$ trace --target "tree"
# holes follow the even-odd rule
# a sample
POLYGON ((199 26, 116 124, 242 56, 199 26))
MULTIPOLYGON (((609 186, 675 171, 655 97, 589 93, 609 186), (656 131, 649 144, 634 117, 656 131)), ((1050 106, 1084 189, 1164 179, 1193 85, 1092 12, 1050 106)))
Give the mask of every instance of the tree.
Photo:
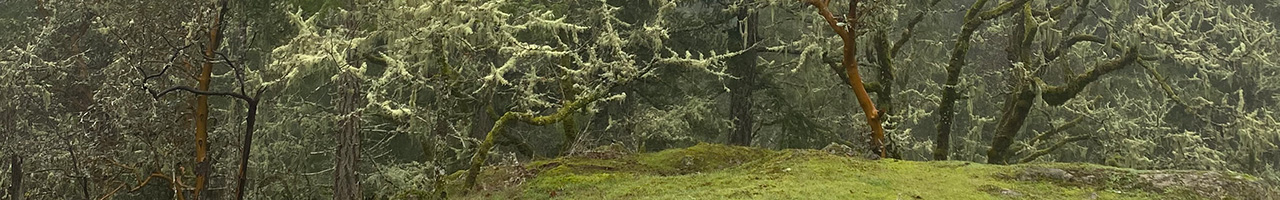
POLYGON ((759 41, 759 16, 752 6, 745 6, 753 3, 743 1, 744 6, 740 6, 736 12, 738 30, 729 32, 729 39, 736 49, 746 51, 731 59, 729 66, 730 75, 735 77, 731 84, 730 93, 730 112, 733 119, 734 128, 727 143, 744 146, 750 146, 754 135, 755 117, 752 113, 753 104, 752 95, 756 89, 759 75, 756 62, 759 58, 754 47, 759 41))
POLYGON ((977 29, 986 21, 1013 11, 1013 9, 1024 5, 1029 1, 1021 0, 1002 3, 990 10, 982 10, 987 1, 979 0, 966 12, 962 29, 951 52, 950 58, 946 69, 947 73, 943 96, 939 104, 938 119, 938 134, 933 156, 935 160, 946 160, 949 154, 951 134, 955 102, 960 96, 958 85, 961 71, 965 65, 966 55, 969 49, 970 38, 977 29))
MULTIPOLYGON (((471 161, 464 185, 474 187, 480 168, 484 165, 495 142, 512 123, 521 122, 537 126, 561 122, 580 110, 590 111, 594 103, 625 98, 625 94, 610 94, 612 88, 643 77, 657 67, 691 67, 704 70, 719 65, 724 60, 742 53, 741 51, 718 54, 713 51, 709 57, 702 53, 695 57, 692 53, 686 52, 681 55, 664 47, 663 41, 667 36, 663 26, 666 22, 664 12, 671 9, 676 5, 674 1, 651 2, 658 7, 656 17, 641 27, 621 30, 616 13, 620 8, 603 2, 595 2, 579 8, 586 12, 574 13, 589 16, 588 20, 576 23, 592 25, 586 26, 564 21, 564 16, 558 17, 551 12, 529 15, 527 21, 507 22, 496 16, 505 15, 502 11, 493 10, 477 13, 470 13, 471 17, 491 20, 480 21, 499 30, 491 33, 497 37, 482 39, 484 46, 495 45, 506 58, 502 65, 491 68, 491 72, 483 77, 484 87, 513 87, 523 93, 516 102, 518 106, 502 113, 486 136, 481 141, 471 161), (546 102, 537 86, 548 80, 569 81, 575 91, 563 96, 558 105, 546 102), (548 78, 541 71, 548 67, 559 68, 560 77, 548 78), (550 32, 549 36, 541 38, 523 35, 523 31, 541 31, 550 32), (583 40, 596 42, 591 45, 572 45, 561 41, 583 40), (507 78, 508 73, 523 73, 515 83, 507 78), (637 54, 648 53, 654 56, 652 60, 639 60, 637 54), (555 41, 556 46, 540 45, 538 41, 555 41), (623 41, 621 34, 625 32, 632 34, 631 38, 623 41), (563 62, 543 62, 538 60, 559 60, 563 62), (577 38, 584 35, 588 38, 577 38)), ((443 4, 443 9, 454 5, 461 9, 470 9, 472 5, 457 5, 443 4)), ((457 13, 442 13, 446 19, 457 13)), ((567 141, 574 140, 573 136, 568 136, 567 141)))
POLYGON ((10 155, 9 170, 10 184, 7 189, 9 195, 9 199, 20 200, 25 198, 25 193, 23 189, 23 184, 22 179, 24 175, 22 168, 22 158, 17 155, 10 155))
POLYGON ((871 137, 871 145, 873 149, 881 158, 886 157, 884 130, 881 123, 881 111, 877 110, 871 100, 867 92, 858 69, 858 61, 856 56, 859 18, 864 17, 858 14, 859 9, 857 0, 855 0, 849 3, 849 14, 843 18, 845 20, 838 20, 831 12, 828 7, 830 1, 826 0, 803 0, 803 2, 813 5, 831 28, 839 35, 843 42, 843 58, 841 62, 847 75, 849 84, 852 88, 863 111, 868 123, 872 130, 871 137))

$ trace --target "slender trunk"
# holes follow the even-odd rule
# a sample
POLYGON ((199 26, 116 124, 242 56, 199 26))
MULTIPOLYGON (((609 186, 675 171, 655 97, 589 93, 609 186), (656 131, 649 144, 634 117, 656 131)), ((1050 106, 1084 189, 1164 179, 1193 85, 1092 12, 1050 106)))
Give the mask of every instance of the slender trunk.
MULTIPOLYGON (((892 97, 895 78, 894 72, 893 53, 890 49, 886 32, 882 30, 876 32, 873 38, 874 51, 870 51, 875 55, 870 58, 877 60, 875 62, 879 64, 878 73, 878 79, 879 87, 877 91, 877 100, 881 103, 879 108, 880 112, 878 117, 881 124, 885 124, 889 117, 894 112, 893 99, 892 97)), ((892 137, 886 137, 885 144, 886 153, 889 158, 901 159, 901 154, 898 150, 897 143, 892 140, 892 137)), ((886 124, 886 135, 892 134, 888 132, 896 128, 890 124, 886 124)))
MULTIPOLYGON (((196 164, 195 168, 196 176, 195 191, 193 194, 194 199, 202 199, 201 193, 206 189, 207 176, 211 173, 212 167, 208 159, 208 118, 209 112, 208 99, 208 95, 197 95, 197 99, 195 113, 195 128, 196 164)), ((216 58, 215 52, 220 45, 221 39, 220 33, 221 22, 229 7, 227 7, 228 0, 220 0, 217 5, 221 10, 215 17, 209 28, 209 42, 206 46, 204 54, 205 58, 216 58)), ((197 78, 198 82, 197 89, 201 91, 209 91, 210 82, 213 64, 212 59, 204 59, 200 74, 197 78)))
POLYGON ((248 110, 247 111, 245 133, 243 137, 239 168, 237 180, 236 199, 240 200, 244 199, 244 189, 246 184, 248 169, 248 161, 251 151, 253 135, 255 128, 256 117, 259 103, 256 98, 251 100, 247 99, 246 100, 248 110))
POLYGON ((17 155, 11 155, 10 162, 10 184, 9 191, 10 199, 15 200, 23 200, 25 196, 22 185, 23 184, 22 180, 23 176, 22 167, 23 159, 17 155))
POLYGON ((950 154, 950 138, 953 126, 956 101, 960 99, 959 86, 960 74, 965 64, 967 52, 970 46, 970 40, 972 35, 985 20, 980 14, 981 9, 988 0, 978 0, 974 5, 969 8, 965 15, 961 31, 958 36, 955 45, 951 51, 947 67, 945 69, 947 73, 947 79, 943 86, 944 92, 943 96, 939 104, 937 134, 933 156, 935 160, 947 160, 950 154))
POLYGON ((871 141, 871 145, 880 158, 886 157, 884 133, 880 118, 880 110, 877 110, 874 104, 871 100, 866 90, 859 72, 858 65, 858 60, 856 59, 857 47, 856 39, 857 35, 857 25, 860 23, 858 18, 857 7, 859 0, 853 0, 849 5, 849 11, 845 28, 847 33, 842 36, 844 42, 842 63, 845 65, 845 69, 858 101, 867 119, 867 123, 872 128, 871 141))
MULTIPOLYGON (((753 103, 751 97, 755 89, 758 72, 756 65, 757 55, 755 50, 749 50, 732 58, 730 66, 730 73, 737 78, 730 85, 731 114, 735 128, 729 137, 728 143, 733 145, 750 146, 754 135, 753 131, 754 119, 751 109, 753 103)), ((738 30, 730 30, 729 35, 730 42, 735 48, 748 49, 758 41, 758 14, 749 11, 748 6, 742 6, 737 10, 738 30)))
MULTIPOLYGON (((565 119, 561 121, 561 127, 565 139, 562 143, 558 155, 562 156, 567 155, 572 151, 580 136, 578 135, 579 131, 577 127, 576 117, 571 114, 565 117, 565 119)), ((562 78, 559 82, 559 88, 564 99, 576 99, 580 91, 574 88, 575 82, 572 78, 562 78)), ((566 56, 561 58, 561 65, 571 69, 576 69, 579 67, 572 63, 570 57, 566 56)), ((563 72, 565 77, 569 77, 570 76, 567 71, 563 72)), ((508 139, 516 140, 518 139, 508 137, 508 139)), ((563 104, 567 105, 568 101, 564 101, 563 104)))
POLYGON ((72 163, 72 168, 73 172, 71 174, 78 177, 81 191, 85 199, 89 199, 90 197, 88 190, 88 181, 84 174, 78 174, 82 169, 79 164, 79 160, 74 149, 72 142, 73 138, 64 137, 63 140, 66 146, 67 150, 70 155, 72 163))

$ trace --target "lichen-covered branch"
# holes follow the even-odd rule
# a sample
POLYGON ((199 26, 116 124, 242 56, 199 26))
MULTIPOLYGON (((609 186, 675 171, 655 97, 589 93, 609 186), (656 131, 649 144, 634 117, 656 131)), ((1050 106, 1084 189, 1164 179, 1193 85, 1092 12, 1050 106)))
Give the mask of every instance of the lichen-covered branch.
POLYGON ((1056 135, 1066 130, 1074 127, 1085 118, 1085 115, 1079 115, 1070 121, 1058 126, 1051 130, 1038 135, 1032 139, 1030 144, 1033 146, 1038 144, 1043 141, 1047 140, 1047 139, 1056 135))
POLYGON ((1138 53, 1134 45, 1124 49, 1124 52, 1120 58, 1117 58, 1101 64, 1083 74, 1070 78, 1066 84, 1061 86, 1046 86, 1042 92, 1042 96, 1045 102, 1052 106, 1058 106, 1063 104, 1068 100, 1073 98, 1089 84, 1096 80, 1103 75, 1123 68, 1137 61, 1138 53))
POLYGON ((510 112, 504 113, 497 121, 481 143, 471 160, 470 167, 466 175, 465 184, 468 188, 474 187, 476 179, 481 168, 487 160, 489 150, 493 147, 495 139, 505 130, 505 126, 512 121, 518 121, 537 126, 547 125, 558 122, 573 114, 577 110, 581 109, 587 105, 603 98, 603 93, 595 92, 566 104, 554 113, 548 115, 536 116, 530 113, 510 112))
POLYGON ((1054 144, 1048 148, 1039 150, 1019 160, 1018 163, 1027 163, 1033 161, 1041 156, 1046 155, 1066 145, 1067 144, 1079 141, 1095 138, 1090 135, 1081 135, 1063 139, 1054 144))
POLYGON ((1061 42, 1060 44, 1045 56, 1047 60, 1054 60, 1062 54, 1064 50, 1069 49, 1076 44, 1080 42, 1086 41, 1101 44, 1106 44, 1106 40, 1100 37, 1094 35, 1086 34, 1079 34, 1061 42))

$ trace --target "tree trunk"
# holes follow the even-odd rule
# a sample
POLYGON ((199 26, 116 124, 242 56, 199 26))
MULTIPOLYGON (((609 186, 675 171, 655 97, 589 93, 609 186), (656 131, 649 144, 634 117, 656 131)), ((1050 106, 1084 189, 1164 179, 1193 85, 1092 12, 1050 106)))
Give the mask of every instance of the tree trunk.
MULTIPOLYGON (((337 145, 335 157, 334 184, 334 200, 358 200, 363 199, 358 171, 358 167, 361 151, 361 138, 360 134, 361 122, 361 108, 365 106, 358 72, 354 70, 341 70, 337 83, 339 96, 334 103, 338 107, 338 111, 341 116, 337 124, 338 130, 335 134, 335 138, 337 145)), ((365 52, 358 52, 354 49, 347 49, 346 63, 355 68, 361 68, 364 62, 361 55, 365 52)), ((359 18, 348 15, 343 25, 348 31, 348 38, 355 38, 359 27, 359 18)), ((356 10, 355 1, 345 1, 344 10, 356 10)))
MULTIPOLYGON (((208 95, 197 95, 197 99, 195 113, 195 139, 196 155, 195 172, 196 176, 195 191, 193 194, 193 199, 202 199, 201 193, 205 190, 207 179, 212 170, 212 164, 208 159, 208 118, 209 112, 208 99, 208 95)), ((208 58, 216 58, 215 51, 220 47, 221 37, 220 33, 221 21, 229 8, 227 5, 229 0, 220 0, 217 5, 220 11, 215 17, 209 28, 209 41, 204 52, 204 56, 208 58)), ((197 89, 201 91, 209 91, 213 62, 211 59, 204 59, 200 74, 197 78, 198 82, 197 89)))
POLYGON ((935 160, 947 160, 949 156, 950 140, 953 125, 955 110, 955 103, 960 99, 959 86, 960 74, 966 62, 966 57, 973 33, 987 20, 993 19, 1010 11, 1012 7, 1020 7, 1029 1, 1025 0, 1016 0, 1012 2, 1007 2, 988 11, 981 11, 988 0, 977 0, 966 12, 962 27, 955 44, 949 56, 948 64, 945 69, 947 73, 947 79, 943 86, 944 92, 942 99, 939 103, 937 135, 933 156, 935 160))
POLYGON ((20 200, 24 199, 24 192, 22 186, 22 180, 23 176, 22 167, 22 158, 16 155, 11 155, 10 164, 10 180, 9 195, 11 200, 20 200))
POLYGON ((1024 123, 1029 111, 1034 104, 1037 93, 1032 91, 1029 84, 1022 83, 1018 83, 1014 91, 1006 96, 1005 106, 1002 109, 1002 114, 997 124, 997 128, 991 147, 987 152, 988 159, 987 162, 991 164, 1005 164, 1009 155, 1006 154, 1007 149, 1011 145, 1024 123))
MULTIPOLYGON (((752 103, 751 96, 755 89, 758 72, 756 65, 757 55, 755 50, 749 50, 732 58, 730 66, 730 74, 738 79, 731 80, 730 89, 730 96, 731 114, 735 128, 728 138, 728 143, 733 145, 750 146, 753 138, 753 132, 754 118, 751 111, 752 103)), ((748 11, 748 6, 740 6, 737 11, 738 29, 729 31, 729 38, 733 48, 748 49, 758 41, 758 14, 748 11)))
POLYGON ((1022 20, 1011 30, 1009 44, 1006 51, 1012 73, 1009 78, 1013 85, 1012 90, 1006 97, 1002 110, 1002 114, 997 124, 997 129, 990 148, 987 152, 988 158, 987 162, 991 164, 1006 164, 1008 159, 1007 150, 1021 129, 1030 110, 1034 105, 1034 100, 1039 94, 1031 90, 1032 82, 1028 78, 1023 76, 1028 69, 1013 64, 1023 62, 1022 66, 1030 66, 1035 65, 1032 61, 1029 47, 1035 36, 1034 25, 1029 15, 1029 5, 1022 14, 1017 14, 1027 20, 1022 20))
POLYGON ((887 136, 892 134, 891 131, 896 129, 896 125, 886 124, 886 122, 895 111, 892 97, 895 78, 892 58, 894 53, 889 49, 894 48, 889 45, 887 34, 882 30, 875 33, 872 40, 874 47, 873 51, 868 51, 871 59, 879 65, 878 72, 878 83, 879 87, 876 91, 877 99, 880 103, 878 120, 880 124, 885 124, 886 139, 885 144, 886 153, 889 158, 901 159, 901 153, 897 144, 892 138, 887 136))
POLYGON ((339 87, 338 110, 342 116, 338 124, 339 129, 336 133, 337 147, 335 157, 335 165, 334 200, 354 200, 363 199, 357 169, 361 149, 360 144, 361 140, 359 131, 361 118, 359 109, 365 104, 361 103, 363 96, 360 91, 360 81, 352 71, 344 71, 338 83, 339 87))
POLYGON ((843 22, 836 18, 828 8, 828 1, 818 0, 806 0, 805 2, 810 4, 817 8, 820 14, 831 28, 841 37, 843 44, 843 54, 841 62, 849 79, 847 80, 852 89, 872 131, 871 136, 870 144, 875 154, 882 158, 886 157, 886 153, 884 143, 884 131, 879 118, 881 113, 876 108, 869 96, 859 73, 858 62, 856 58, 857 48, 856 40, 859 21, 858 17, 861 16, 857 12, 857 5, 860 0, 854 0, 849 3, 849 12, 843 20, 843 22))

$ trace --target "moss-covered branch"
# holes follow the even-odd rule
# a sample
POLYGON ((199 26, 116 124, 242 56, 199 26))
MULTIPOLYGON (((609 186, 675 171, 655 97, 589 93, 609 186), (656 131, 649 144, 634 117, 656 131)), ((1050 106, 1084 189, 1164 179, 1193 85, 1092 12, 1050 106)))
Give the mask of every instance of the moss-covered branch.
MULTIPOLYGON (((902 46, 913 37, 915 28, 918 23, 922 21, 924 16, 928 11, 922 10, 914 16, 909 20, 905 29, 900 35, 897 41, 894 42, 889 51, 889 57, 893 58, 897 56, 900 51, 902 46)), ((933 0, 929 4, 929 8, 934 6, 942 0, 933 0)))
MULTIPOLYGON (((998 5, 993 9, 981 12, 977 17, 983 21, 993 19, 996 17, 1015 11, 1013 8, 1021 7, 1030 0, 1016 0, 1014 1, 1006 2, 998 5)), ((970 19, 966 17, 966 22, 970 19)), ((981 8, 979 6, 975 8, 981 8)))
POLYGON ((554 113, 548 115, 536 116, 530 113, 518 112, 506 112, 496 121, 492 129, 487 133, 485 138, 477 149, 472 159, 470 168, 466 175, 466 186, 470 188, 475 186, 475 181, 481 168, 486 161, 489 150, 494 146, 495 140, 504 130, 506 125, 512 121, 518 121, 533 125, 542 126, 559 122, 567 117, 572 115, 575 111, 583 108, 587 105, 604 97, 603 91, 591 93, 582 98, 567 103, 554 113))
POLYGON ((1124 50, 1124 54, 1120 57, 1094 67, 1094 69, 1090 70, 1085 73, 1069 79, 1065 85, 1059 86, 1046 86, 1041 94, 1045 102, 1052 106, 1057 106, 1062 105, 1068 100, 1073 98, 1089 84, 1096 80, 1103 75, 1123 68, 1137 61, 1138 53, 1136 47, 1130 46, 1124 50))
POLYGON ((1079 115, 1070 121, 1055 128, 1051 130, 1038 135, 1032 139, 1031 144, 1033 146, 1038 144, 1042 141, 1044 141, 1051 137, 1052 137, 1068 129, 1075 127, 1079 122, 1083 121, 1085 115, 1079 115))
POLYGON ((1080 42, 1085 41, 1092 42, 1100 44, 1106 44, 1106 40, 1100 37, 1094 35, 1086 34, 1079 34, 1072 37, 1059 43, 1060 44, 1045 56, 1047 60, 1054 60, 1062 54, 1064 50, 1068 49, 1080 42))
POLYGON ((1019 160, 1019 163, 1025 163, 1033 161, 1039 157, 1046 155, 1066 145, 1067 144, 1079 141, 1086 140, 1094 138, 1089 135, 1082 135, 1080 136, 1076 136, 1063 139, 1054 144, 1048 148, 1036 151, 1030 155, 1019 160))
MULTIPOLYGON (((1064 139, 1052 145, 1048 148, 1039 150, 1019 160, 1018 163, 1026 163, 1032 161, 1041 156, 1046 155, 1068 143, 1091 138, 1087 136, 1077 136, 1064 139)), ((1035 146, 1051 137, 1052 137, 1066 130, 1074 127, 1084 119, 1085 115, 1080 115, 1070 121, 1051 130, 1036 136, 1032 140, 1030 145, 1035 146)))

